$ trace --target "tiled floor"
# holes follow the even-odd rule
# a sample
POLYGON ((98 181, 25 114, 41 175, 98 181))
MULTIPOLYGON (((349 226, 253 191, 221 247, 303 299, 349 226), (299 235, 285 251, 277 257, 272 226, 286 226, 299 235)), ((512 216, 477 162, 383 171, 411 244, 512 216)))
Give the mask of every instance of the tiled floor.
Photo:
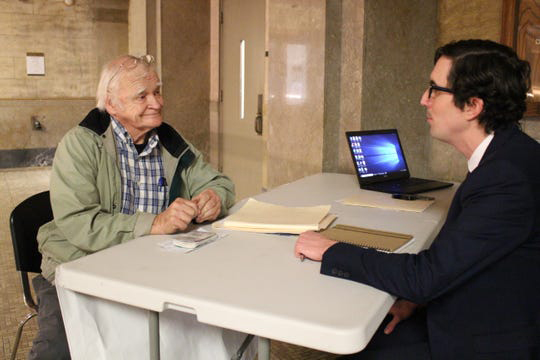
MULTIPOLYGON (((12 210, 16 205, 29 196, 48 189, 50 169, 48 166, 41 168, 30 168, 10 170, 0 170, 0 208, 0 331, 2 342, 0 352, 0 359, 9 359, 12 349, 18 324, 29 311, 25 306, 22 299, 22 292, 19 277, 15 270, 12 245, 9 227, 9 216, 12 210)), ((37 329, 37 322, 34 317, 25 326, 16 359, 26 359, 33 338, 37 329)))
MULTIPOLYGON (((2 346, 0 350, 0 359, 9 359, 15 337, 16 330, 19 323, 28 312, 22 300, 22 292, 19 278, 15 270, 9 226, 9 216, 12 210, 16 205, 29 196, 48 189, 49 185, 50 167, 35 168, 0 170, 0 186, 3 190, 0 194, 0 237, 0 334, 2 341, 2 346)), ((337 356, 278 342, 272 341, 271 346, 272 360, 298 360, 302 359, 317 360, 332 360, 337 356)), ((30 348, 32 340, 37 330, 37 322, 35 318, 26 324, 17 355, 17 359, 25 359, 30 348)))

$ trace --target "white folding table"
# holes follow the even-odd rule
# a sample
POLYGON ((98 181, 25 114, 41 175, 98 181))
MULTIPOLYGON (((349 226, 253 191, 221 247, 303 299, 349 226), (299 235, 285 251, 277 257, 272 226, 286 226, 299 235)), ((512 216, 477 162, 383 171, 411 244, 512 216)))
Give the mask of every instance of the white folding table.
MULTIPOLYGON (((164 239, 160 236, 142 237, 59 266, 56 276, 56 284, 59 292, 65 290, 115 302, 150 311, 150 323, 156 336, 157 314, 169 309, 194 314, 199 322, 259 336, 259 359, 269 359, 269 338, 336 354, 356 353, 364 348, 387 313, 394 300, 389 294, 365 285, 319 274, 320 264, 309 260, 302 262, 295 258, 293 252, 296 237, 223 230, 217 230, 227 236, 188 254, 164 251, 158 244, 164 239)), ((324 173, 307 177, 256 196, 258 200, 289 206, 333 205, 330 211, 338 216, 336 223, 353 225, 382 230, 412 234, 415 240, 400 251, 413 253, 429 246, 441 227, 456 186, 428 193, 437 201, 422 213, 343 205, 338 201, 361 191, 354 175, 324 173)), ((159 357, 159 339, 154 338, 150 343, 151 356, 159 357)), ((65 318, 71 315, 62 309, 65 318)), ((71 331, 67 327, 68 339, 71 331)))

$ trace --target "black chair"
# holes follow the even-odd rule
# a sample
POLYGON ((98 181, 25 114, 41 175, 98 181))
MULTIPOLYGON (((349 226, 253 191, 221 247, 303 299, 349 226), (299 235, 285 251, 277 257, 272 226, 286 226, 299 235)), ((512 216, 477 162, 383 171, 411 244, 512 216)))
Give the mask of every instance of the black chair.
POLYGON ((44 191, 28 198, 15 207, 10 216, 10 227, 15 259, 16 269, 20 274, 23 291, 23 299, 26 305, 31 311, 19 324, 11 356, 11 360, 15 359, 24 325, 32 318, 36 316, 38 307, 32 295, 28 273, 41 273, 41 255, 38 249, 38 245, 36 237, 39 227, 53 219, 49 191, 44 191))

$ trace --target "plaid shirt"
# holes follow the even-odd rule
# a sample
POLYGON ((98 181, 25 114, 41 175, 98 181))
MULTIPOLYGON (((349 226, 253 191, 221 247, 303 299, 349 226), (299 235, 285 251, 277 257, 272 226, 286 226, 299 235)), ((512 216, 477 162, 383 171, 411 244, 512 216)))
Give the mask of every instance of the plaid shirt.
POLYGON ((115 119, 111 117, 111 123, 115 139, 117 152, 119 159, 119 163, 122 182, 122 201, 121 212, 127 214, 134 214, 136 211, 157 214, 165 210, 168 199, 168 188, 165 182, 164 172, 158 135, 154 131, 151 135, 143 151, 139 154, 136 149, 131 137, 123 126, 115 119))

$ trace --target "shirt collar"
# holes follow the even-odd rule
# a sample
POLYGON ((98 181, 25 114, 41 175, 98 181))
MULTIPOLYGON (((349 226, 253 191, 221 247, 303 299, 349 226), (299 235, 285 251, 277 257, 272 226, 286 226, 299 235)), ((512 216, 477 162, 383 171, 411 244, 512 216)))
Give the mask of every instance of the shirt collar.
MULTIPOLYGON (((111 115, 111 122, 113 129, 113 131, 117 139, 129 145, 134 147, 133 141, 131 137, 123 125, 111 115)), ((148 154, 158 145, 159 141, 159 137, 155 129, 152 130, 148 139, 147 145, 143 151, 138 156, 144 156, 148 154)))
POLYGON ((472 155, 469 159, 467 163, 469 172, 473 172, 478 166, 483 156, 494 136, 494 135, 495 134, 491 133, 480 143, 474 151, 472 155))
POLYGON ((129 134, 122 124, 118 121, 111 115, 111 123, 113 130, 114 133, 117 137, 119 139, 125 143, 128 143, 126 144, 133 143, 129 134))

